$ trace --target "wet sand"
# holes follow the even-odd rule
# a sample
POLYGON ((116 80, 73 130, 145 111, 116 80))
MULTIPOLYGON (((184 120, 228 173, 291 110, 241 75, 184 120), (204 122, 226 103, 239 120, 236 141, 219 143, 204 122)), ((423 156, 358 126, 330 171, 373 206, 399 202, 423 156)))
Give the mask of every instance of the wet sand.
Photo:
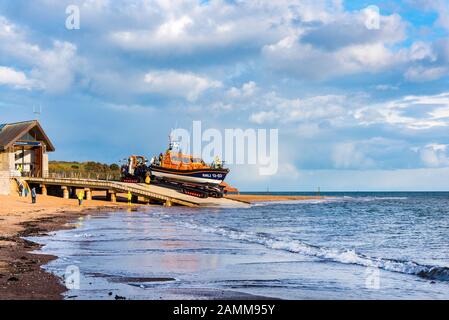
POLYGON ((29 253, 39 249, 39 245, 24 239, 22 237, 44 235, 52 231, 68 228, 67 223, 77 219, 81 216, 97 213, 105 210, 109 211, 123 208, 124 204, 114 204, 104 201, 93 200, 84 202, 82 207, 78 206, 77 200, 38 195, 37 204, 31 204, 31 198, 21 198, 17 196, 0 196, 0 299, 62 299, 62 294, 66 290, 57 277, 44 271, 41 267, 56 257, 29 253))

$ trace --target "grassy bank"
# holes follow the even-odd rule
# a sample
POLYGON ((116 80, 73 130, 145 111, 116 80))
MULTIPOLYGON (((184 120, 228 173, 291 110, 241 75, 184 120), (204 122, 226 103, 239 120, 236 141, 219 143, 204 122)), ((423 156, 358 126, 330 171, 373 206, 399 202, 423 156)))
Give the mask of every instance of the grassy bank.
POLYGON ((91 161, 87 162, 78 162, 56 161, 49 161, 49 171, 50 175, 61 177, 74 178, 102 179, 107 180, 120 180, 120 166, 116 164, 107 164, 96 162, 91 161))

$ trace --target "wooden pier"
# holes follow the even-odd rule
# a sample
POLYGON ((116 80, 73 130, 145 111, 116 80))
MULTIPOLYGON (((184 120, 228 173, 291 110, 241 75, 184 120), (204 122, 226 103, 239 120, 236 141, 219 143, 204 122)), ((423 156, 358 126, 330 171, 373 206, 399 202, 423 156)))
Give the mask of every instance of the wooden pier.
POLYGON ((126 194, 131 193, 133 197, 133 201, 137 202, 139 197, 144 199, 146 203, 157 203, 166 206, 177 205, 191 207, 238 207, 249 205, 243 202, 224 198, 219 199, 210 197, 205 199, 195 197, 181 193, 173 189, 152 185, 133 183, 128 183, 113 181, 85 179, 67 178, 53 178, 25 177, 21 179, 26 180, 29 185, 36 186, 41 193, 45 195, 49 193, 57 193, 67 199, 76 194, 76 190, 83 189, 87 200, 92 200, 92 191, 105 191, 108 199, 112 202, 116 202, 117 198, 117 194, 126 194))

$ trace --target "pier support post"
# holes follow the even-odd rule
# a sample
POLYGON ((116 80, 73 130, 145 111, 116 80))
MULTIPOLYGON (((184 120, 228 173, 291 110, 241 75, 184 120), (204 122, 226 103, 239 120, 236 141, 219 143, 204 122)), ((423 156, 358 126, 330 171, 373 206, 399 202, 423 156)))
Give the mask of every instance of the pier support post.
POLYGON ((91 190, 92 189, 86 188, 85 189, 86 200, 92 200, 92 194, 91 190))
POLYGON ((61 186, 61 187, 63 194, 63 198, 65 199, 69 199, 69 191, 67 186, 61 186))
POLYGON ((165 207, 171 207, 172 205, 172 204, 171 200, 166 200, 164 204, 165 207))
POLYGON ((47 195, 47 189, 46 185, 41 185, 41 194, 45 196, 47 195))
POLYGON ((116 203, 117 199, 116 201, 116 192, 114 191, 107 191, 107 200, 113 203, 116 203))

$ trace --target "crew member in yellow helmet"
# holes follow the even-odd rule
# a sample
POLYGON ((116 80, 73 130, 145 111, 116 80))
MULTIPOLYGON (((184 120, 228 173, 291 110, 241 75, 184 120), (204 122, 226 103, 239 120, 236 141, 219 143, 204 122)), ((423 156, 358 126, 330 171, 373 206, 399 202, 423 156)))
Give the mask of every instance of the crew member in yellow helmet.
POLYGON ((131 205, 132 199, 132 195, 130 191, 128 191, 127 197, 128 201, 128 205, 131 205))

